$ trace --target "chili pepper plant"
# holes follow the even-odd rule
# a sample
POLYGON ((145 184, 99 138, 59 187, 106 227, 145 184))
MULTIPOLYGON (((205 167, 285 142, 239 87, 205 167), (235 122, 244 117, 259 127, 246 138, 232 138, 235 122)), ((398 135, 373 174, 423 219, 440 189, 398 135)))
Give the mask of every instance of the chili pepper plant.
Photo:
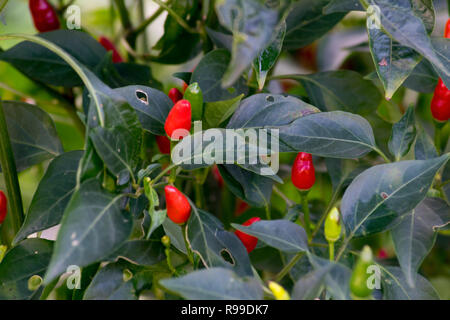
POLYGON ((353 299, 449 299, 450 145, 450 47, 447 2, 426 0, 277 0, 205 0, 103 1, 110 6, 81 0, 0 1, 0 12, 4 25, 0 25, 0 240, 0 299, 299 299, 342 300, 353 299))

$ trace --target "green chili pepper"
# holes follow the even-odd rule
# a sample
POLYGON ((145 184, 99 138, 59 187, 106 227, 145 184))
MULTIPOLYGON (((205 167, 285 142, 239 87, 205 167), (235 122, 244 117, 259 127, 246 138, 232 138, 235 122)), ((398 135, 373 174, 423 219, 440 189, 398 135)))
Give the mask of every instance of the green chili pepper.
POLYGON ((194 121, 201 120, 203 115, 203 97, 201 89, 197 82, 190 84, 185 91, 183 99, 187 100, 191 103, 192 121, 194 121))
POLYGON ((365 246, 362 251, 360 257, 357 262, 354 268, 350 281, 350 288, 352 295, 353 299, 369 299, 372 293, 373 289, 369 288, 368 284, 368 280, 371 275, 368 271, 368 269, 373 263, 373 257, 372 252, 369 246, 365 246))

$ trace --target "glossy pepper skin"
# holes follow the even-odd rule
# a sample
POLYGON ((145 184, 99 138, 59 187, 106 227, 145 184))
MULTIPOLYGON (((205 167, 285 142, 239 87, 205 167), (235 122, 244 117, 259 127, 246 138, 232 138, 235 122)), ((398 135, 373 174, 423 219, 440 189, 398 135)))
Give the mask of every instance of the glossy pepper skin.
POLYGON ((192 120, 195 121, 201 120, 203 115, 203 95, 200 87, 197 82, 194 82, 187 87, 184 94, 184 99, 189 101, 191 104, 192 116, 192 120))
MULTIPOLYGON (((431 104, 431 112, 434 119, 440 122, 444 122, 450 120, 450 91, 445 85, 441 79, 439 79, 438 83, 435 89, 433 97, 431 104)), ((449 18, 446 25, 445 34, 445 38, 450 38, 450 20, 449 18)))
POLYGON ((291 180, 295 187, 302 191, 306 191, 310 189, 314 185, 315 181, 315 170, 311 154, 302 152, 300 152, 297 156, 292 167, 291 176, 291 180))
POLYGON ((324 230, 325 237, 328 242, 335 242, 340 239, 341 231, 342 227, 340 221, 340 215, 338 209, 335 207, 330 210, 330 211, 327 216, 325 221, 324 230))
POLYGON ((0 225, 3 223, 6 217, 7 213, 7 199, 4 193, 0 189, 0 225))
POLYGON ((186 223, 190 216, 191 212, 191 207, 189 202, 185 196, 176 188, 169 185, 165 187, 165 192, 167 215, 171 221, 177 224, 182 224, 186 223))
MULTIPOLYGON (((256 237, 247 234, 236 229, 235 233, 238 238, 239 238, 246 248, 248 253, 249 253, 254 250, 257 244, 258 240, 256 237)), ((253 217, 248 220, 241 225, 245 226, 249 226, 256 222, 262 220, 258 217, 253 217)))
POLYGON ((191 118, 192 120, 191 111, 191 106, 189 101, 185 100, 179 100, 173 107, 170 112, 165 122, 165 126, 164 126, 167 136, 173 140, 177 140, 181 137, 185 136, 189 133, 182 134, 178 134, 174 135, 174 132, 178 129, 183 129, 189 132, 191 128, 191 118))
POLYGON ((159 151, 163 154, 170 154, 170 140, 165 136, 156 136, 156 140, 159 151))
POLYGON ((29 0, 29 7, 33 20, 34 24, 36 28, 39 32, 46 32, 56 30, 60 28, 60 23, 56 12, 53 7, 49 4, 47 0, 29 0))
POLYGON ((175 104, 180 100, 183 98, 183 94, 176 88, 171 88, 169 91, 168 95, 169 97, 173 102, 175 104))
POLYGON ((108 51, 112 51, 113 55, 112 54, 112 59, 114 63, 120 63, 124 61, 123 59, 117 50, 115 46, 108 38, 101 36, 99 39, 99 43, 108 51))

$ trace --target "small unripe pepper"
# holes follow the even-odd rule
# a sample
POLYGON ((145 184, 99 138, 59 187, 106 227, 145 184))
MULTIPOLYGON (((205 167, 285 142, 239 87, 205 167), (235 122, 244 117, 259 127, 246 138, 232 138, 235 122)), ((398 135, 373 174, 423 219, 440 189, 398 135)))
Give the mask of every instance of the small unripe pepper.
POLYGON ((38 275, 34 275, 29 278, 27 284, 29 292, 30 291, 36 291, 42 285, 43 281, 43 279, 38 275))
POLYGON ((200 87, 198 83, 194 82, 187 87, 184 94, 184 99, 189 101, 191 104, 192 116, 192 120, 194 121, 201 120, 203 115, 203 95, 200 87))
MULTIPOLYGON (((254 250, 257 244, 258 240, 256 237, 247 234, 236 229, 235 233, 238 238, 239 238, 246 248, 248 253, 249 253, 254 250)), ((262 220, 258 217, 253 217, 248 220, 241 225, 245 226, 249 226, 256 222, 262 220)))
POLYGON ((315 181, 315 170, 311 154, 302 152, 299 152, 296 158, 292 167, 291 176, 291 180, 295 187, 302 191, 306 191, 310 189, 314 185, 315 181))
POLYGON ((168 95, 169 97, 173 102, 175 104, 180 100, 183 98, 183 94, 176 88, 171 88, 169 91, 168 95))
POLYGON ((54 8, 49 4, 47 0, 29 0, 29 7, 33 20, 34 24, 36 28, 39 32, 46 32, 56 30, 60 28, 60 23, 58 17, 54 8))
POLYGON ((191 212, 191 207, 189 202, 185 196, 176 188, 169 185, 165 187, 165 192, 167 215, 171 221, 177 224, 182 224, 186 223, 190 216, 191 212))
POLYGON ((6 217, 7 213, 7 199, 4 193, 0 189, 0 225, 3 223, 6 217))
POLYGON ((286 290, 280 285, 277 283, 273 281, 270 281, 268 284, 269 288, 272 292, 276 300, 290 300, 290 296, 286 290))
POLYGON ((156 140, 159 151, 163 154, 170 154, 170 140, 165 136, 156 136, 156 140))
POLYGON ((101 36, 99 39, 99 43, 108 51, 112 51, 113 55, 112 54, 112 59, 114 63, 119 63, 123 62, 123 59, 119 53, 115 46, 108 38, 101 36))
POLYGON ((170 238, 169 236, 165 235, 161 238, 162 245, 163 244, 166 248, 170 248, 171 243, 170 238))
POLYGON ((337 241, 340 237, 342 227, 341 226, 340 219, 340 215, 338 210, 335 206, 328 214, 325 221, 324 231, 326 240, 333 243, 337 241))
POLYGON ((366 299, 370 298, 373 289, 369 288, 367 281, 371 274, 367 272, 369 266, 373 265, 373 255, 371 250, 369 246, 365 246, 362 251, 360 256, 353 270, 352 275, 350 281, 350 290, 353 298, 358 299, 366 299))
MULTIPOLYGON (((439 79, 438 83, 435 89, 432 101, 431 102, 431 112, 433 117, 436 121, 443 122, 450 120, 450 91, 445 85, 441 79, 439 79)), ((445 34, 445 38, 450 38, 450 20, 449 18, 446 25, 445 34)))
POLYGON ((167 136, 173 140, 177 140, 181 137, 187 136, 191 128, 191 119, 192 121, 191 112, 191 106, 189 101, 185 100, 179 100, 173 107, 170 112, 165 122, 164 128, 167 136), (174 132, 179 129, 183 129, 187 131, 187 134, 186 132, 182 134, 178 133, 174 135, 174 132))

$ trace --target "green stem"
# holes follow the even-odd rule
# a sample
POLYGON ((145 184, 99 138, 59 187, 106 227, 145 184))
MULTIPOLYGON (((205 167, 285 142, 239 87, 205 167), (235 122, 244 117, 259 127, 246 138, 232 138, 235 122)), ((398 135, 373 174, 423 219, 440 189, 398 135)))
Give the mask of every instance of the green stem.
POLYGON ((302 204, 302 208, 304 215, 305 230, 308 238, 308 241, 311 241, 311 229, 310 214, 309 210, 308 197, 307 198, 308 192, 301 191, 300 193, 301 197, 302 204))
POLYGON ((311 237, 314 238, 317 234, 325 220, 329 212, 334 205, 338 197, 339 193, 339 189, 333 194, 332 198, 328 204, 327 208, 326 208, 321 217, 319 221, 315 227, 312 233, 311 237))
POLYGON ((386 163, 390 163, 391 161, 381 150, 377 148, 373 148, 373 150, 379 154, 384 160, 386 163))
POLYGON ((152 178, 151 184, 152 186, 163 177, 167 172, 172 170, 172 169, 176 170, 175 169, 177 166, 173 164, 172 164, 167 167, 157 176, 153 179, 152 178))
POLYGON ((186 223, 181 226, 184 240, 185 246, 187 251, 187 255, 189 260, 191 264, 194 264, 193 254, 190 248, 190 247, 187 234, 187 225, 186 223))
POLYGON ((154 0, 157 4, 168 12, 168 14, 172 16, 177 22, 180 26, 184 28, 187 32, 192 33, 198 33, 197 30, 194 29, 189 26, 185 20, 181 17, 173 10, 167 4, 160 0, 154 0))
POLYGON ((194 184, 195 191, 195 195, 196 201, 195 199, 196 207, 198 208, 202 208, 202 185, 197 181, 195 181, 194 184))
POLYGON ((165 251, 167 264, 169 268, 169 269, 173 274, 177 276, 178 274, 176 270, 173 266, 171 259, 171 252, 170 248, 166 248, 165 251))
POLYGON ((0 4, 0 12, 3 10, 8 2, 8 0, 4 0, 3 3, 0 4))
POLYGON ((439 155, 442 151, 442 130, 445 124, 446 123, 443 123, 435 121, 435 128, 434 141, 436 149, 439 155))
POLYGON ((289 272, 292 268, 300 259, 303 256, 304 252, 300 252, 296 254, 287 265, 285 265, 283 269, 275 276, 275 280, 276 282, 280 282, 289 272))
POLYGON ((287 203, 288 207, 291 207, 295 205, 295 203, 288 198, 277 186, 274 186, 273 189, 274 192, 278 195, 287 203))
POLYGON ((329 260, 333 262, 334 260, 334 242, 329 242, 329 260))
POLYGON ((2 170, 7 191, 10 213, 7 217, 5 225, 2 231, 2 237, 6 245, 10 246, 13 240, 15 235, 19 230, 24 220, 23 206, 22 203, 21 194, 13 152, 7 128, 7 125, 2 102, 0 98, 0 163, 2 170))
POLYGON ((271 220, 271 216, 270 205, 267 203, 265 206, 266 218, 267 220, 271 220))
MULTIPOLYGON (((152 23, 165 11, 164 8, 160 7, 160 8, 148 18, 141 23, 138 27, 136 27, 132 33, 136 35, 140 34, 142 32, 152 23)), ((169 1, 166 3, 170 3, 169 1)))

